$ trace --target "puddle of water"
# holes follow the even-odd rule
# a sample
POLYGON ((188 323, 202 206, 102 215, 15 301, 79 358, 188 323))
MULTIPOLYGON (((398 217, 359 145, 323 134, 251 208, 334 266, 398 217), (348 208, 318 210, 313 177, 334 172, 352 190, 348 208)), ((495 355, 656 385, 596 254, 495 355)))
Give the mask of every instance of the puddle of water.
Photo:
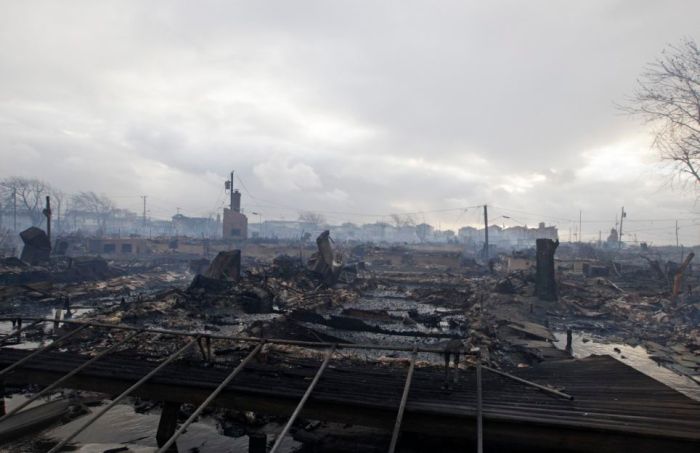
MULTIPOLYGON (((99 451, 124 445, 153 448, 157 447, 155 437, 160 416, 153 414, 137 414, 132 406, 118 404, 74 439, 74 443, 82 445, 78 451, 85 452, 99 451)), ((218 434, 216 427, 203 423, 195 423, 188 428, 187 432, 180 437, 177 443, 180 451, 186 452, 196 448, 203 453, 244 451, 247 446, 247 438, 231 438, 218 434)), ((66 424, 53 429, 46 433, 45 437, 57 440, 63 439, 80 427, 92 414, 87 414, 66 424)), ((91 408, 94 412, 100 408, 91 408)))
MULTIPOLYGON (((159 420, 159 413, 140 414, 135 412, 132 406, 118 404, 74 439, 74 443, 79 444, 78 452, 87 453, 101 453, 108 449, 127 446, 134 452, 154 452, 157 446, 155 437, 159 420)), ((237 438, 229 437, 220 434, 216 421, 210 418, 203 418, 188 427, 186 432, 178 438, 177 447, 180 452, 219 453, 248 451, 248 436, 242 436, 237 438)), ((92 414, 88 414, 49 431, 44 436, 56 440, 64 438, 81 426, 92 414)), ((280 451, 290 453, 301 445, 289 438, 280 451)), ((100 408, 92 408, 93 413, 100 408)))
MULTIPOLYGON (((53 322, 46 322, 41 325, 25 331, 21 333, 21 341, 17 343, 13 341, 1 347, 10 347, 16 349, 35 349, 46 346, 53 340, 48 335, 53 333, 54 326, 53 322), (48 336, 38 341, 28 341, 25 339, 27 334, 34 336, 39 332, 40 328, 48 336)), ((66 318, 63 310, 54 308, 49 310, 44 317, 48 320, 54 320, 57 312, 61 311, 59 319, 75 319, 90 313, 95 309, 89 308, 84 308, 74 309, 71 311, 72 315, 70 318, 66 318)), ((0 335, 8 335, 14 332, 11 321, 2 321, 0 324, 0 335)), ((23 327, 29 325, 33 321, 24 321, 23 327)))
MULTIPOLYGON (((642 345, 634 346, 618 343, 605 343, 604 339, 581 333, 574 332, 572 336, 572 352, 575 358, 583 358, 592 355, 609 355, 633 368, 695 400, 700 401, 700 386, 691 379, 662 366, 650 358, 648 351, 642 345), (590 340, 584 343, 583 339, 590 340), (614 349, 618 348, 619 353, 614 349)), ((553 332, 557 340, 553 345, 562 350, 566 348, 566 332, 553 332)))

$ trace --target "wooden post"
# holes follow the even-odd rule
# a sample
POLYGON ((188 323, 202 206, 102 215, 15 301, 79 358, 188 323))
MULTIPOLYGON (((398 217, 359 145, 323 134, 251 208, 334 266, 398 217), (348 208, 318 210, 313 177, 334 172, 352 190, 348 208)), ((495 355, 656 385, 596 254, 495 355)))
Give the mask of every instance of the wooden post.
POLYGON ((566 350, 569 354, 573 356, 572 347, 572 330, 569 328, 567 328, 566 335, 566 350))
POLYGON ((539 299, 549 301, 556 301, 558 296, 555 277, 554 254, 560 242, 549 239, 536 239, 536 288, 535 293, 539 299))
POLYGON ((50 243, 51 245, 51 219, 52 213, 50 203, 50 196, 46 196, 46 206, 44 210, 43 209, 43 213, 46 218, 47 226, 46 231, 48 239, 49 244, 49 248, 51 248, 50 243))
MULTIPOLYGON (((180 403, 167 401, 163 402, 163 406, 158 426, 156 438, 158 447, 163 445, 171 438, 175 431, 177 426, 177 417, 180 407, 180 403)), ((176 445, 173 445, 172 451, 177 451, 176 445)))
POLYGON ((267 453, 267 438, 266 434, 262 433, 251 433, 247 436, 249 437, 249 442, 248 453, 267 453))
POLYGON ((484 230, 485 236, 485 240, 483 253, 484 255, 484 259, 488 261, 489 257, 489 247, 488 224, 488 214, 487 205, 483 205, 483 211, 485 231, 484 230))
POLYGON ((62 314, 62 309, 58 308, 60 309, 56 309, 54 317, 54 321, 53 328, 55 334, 58 330, 60 325, 59 321, 61 320, 62 314))
POLYGON ((477 453, 483 453, 483 407, 482 384, 482 371, 481 352, 479 348, 477 352, 476 374, 477 396, 477 453))
POLYGON ((5 397, 5 393, 4 380, 0 379, 0 416, 4 416, 6 413, 5 397))
POLYGON ((673 288, 673 295, 672 299, 675 304, 677 298, 681 291, 682 281, 683 275, 685 271, 694 257, 694 253, 690 252, 686 257, 686 258, 677 270, 674 277, 673 288))

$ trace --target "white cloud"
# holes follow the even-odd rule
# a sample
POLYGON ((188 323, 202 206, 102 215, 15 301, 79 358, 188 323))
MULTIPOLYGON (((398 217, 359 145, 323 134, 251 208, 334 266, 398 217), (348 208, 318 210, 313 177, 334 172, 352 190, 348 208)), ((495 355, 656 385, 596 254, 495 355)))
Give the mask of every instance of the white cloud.
POLYGON ((291 162, 284 158, 273 158, 257 164, 253 168, 253 172, 258 179, 262 182, 263 187, 271 191, 280 193, 303 190, 318 189, 322 187, 321 179, 311 166, 301 162, 291 162))
MULTIPOLYGON (((631 216, 668 217, 693 209, 694 194, 668 190, 642 126, 615 111, 614 104, 631 92, 639 72, 667 45, 685 36, 696 37, 700 2, 591 2, 509 1, 495 3, 446 1, 439 9, 425 2, 278 2, 273 9, 263 2, 202 2, 78 1, 58 4, 30 0, 4 4, 0 31, 0 177, 19 175, 44 178, 68 191, 92 190, 114 196, 119 205, 139 211, 142 194, 148 194, 159 217, 169 217, 179 206, 183 212, 203 214, 223 203, 223 180, 232 168, 245 182, 243 205, 264 211, 266 218, 296 217, 298 210, 353 212, 346 220, 373 221, 388 212, 429 210, 487 203, 528 212, 520 219, 532 224, 545 216, 569 220, 582 208, 586 217, 611 223, 623 203, 631 216)), ((478 220, 453 212, 425 214, 425 221, 444 224, 478 220)))

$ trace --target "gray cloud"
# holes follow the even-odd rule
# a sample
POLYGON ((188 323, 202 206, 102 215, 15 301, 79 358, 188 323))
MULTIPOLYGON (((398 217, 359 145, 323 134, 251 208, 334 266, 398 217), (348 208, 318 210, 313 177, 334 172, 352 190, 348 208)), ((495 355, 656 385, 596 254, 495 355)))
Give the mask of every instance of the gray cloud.
MULTIPOLYGON (((26 1, 4 5, 0 27, 0 176, 18 174, 42 177, 71 191, 90 189, 113 195, 118 203, 138 210, 141 193, 151 196, 154 216, 171 216, 177 206, 193 216, 214 211, 222 206, 223 177, 234 167, 245 183, 244 204, 271 217, 295 218, 298 210, 321 210, 330 220, 374 221, 391 212, 454 210, 422 214, 428 222, 450 226, 477 221, 474 209, 464 213, 459 207, 491 203, 496 218, 505 215, 531 224, 542 218, 567 228, 583 209, 589 238, 610 227, 621 205, 626 205, 631 219, 692 217, 694 193, 666 188, 664 171, 656 166, 643 125, 618 113, 613 105, 631 92, 640 70, 668 44, 695 33, 700 3, 679 1, 599 1, 577 3, 548 1, 458 2, 393 1, 383 2, 232 2, 26 1), (509 215, 498 206, 523 212, 509 215)), ((669 238, 640 220, 639 234, 658 242, 669 238)), ((697 241, 690 221, 682 230, 685 241, 697 241)))

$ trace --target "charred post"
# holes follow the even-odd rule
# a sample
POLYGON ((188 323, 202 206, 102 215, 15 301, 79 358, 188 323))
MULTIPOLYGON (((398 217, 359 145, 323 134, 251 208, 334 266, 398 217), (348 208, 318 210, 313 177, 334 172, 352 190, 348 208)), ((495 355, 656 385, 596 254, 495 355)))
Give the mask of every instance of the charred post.
POLYGON ((559 241, 554 241, 550 239, 536 239, 536 285, 535 294, 540 300, 553 301, 557 300, 558 294, 555 277, 554 255, 559 244, 559 241))
MULTIPOLYGON (((162 447, 172 436, 174 434, 177 427, 177 417, 181 404, 177 402, 171 402, 167 401, 163 403, 163 407, 160 418, 156 436, 156 439, 158 447, 162 447)), ((177 451, 176 447, 173 446, 172 451, 177 451)))

